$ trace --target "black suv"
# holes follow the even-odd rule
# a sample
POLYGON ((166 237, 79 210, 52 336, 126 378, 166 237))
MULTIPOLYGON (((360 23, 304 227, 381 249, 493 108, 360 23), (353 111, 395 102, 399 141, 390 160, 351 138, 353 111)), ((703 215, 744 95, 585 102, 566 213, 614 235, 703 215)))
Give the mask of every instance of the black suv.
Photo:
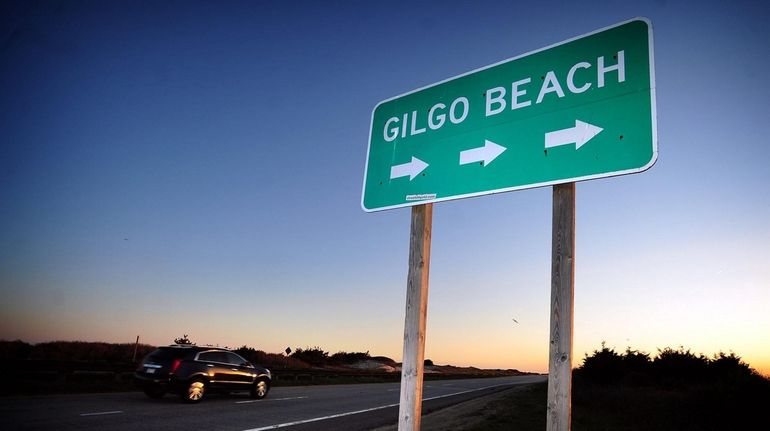
POLYGON ((148 397, 159 398, 169 391, 178 393, 184 402, 195 403, 201 401, 208 391, 249 391, 252 398, 261 399, 267 395, 271 384, 271 374, 268 369, 251 364, 240 356, 226 349, 181 345, 174 345, 166 347, 160 347, 145 357, 135 373, 135 380, 148 397))

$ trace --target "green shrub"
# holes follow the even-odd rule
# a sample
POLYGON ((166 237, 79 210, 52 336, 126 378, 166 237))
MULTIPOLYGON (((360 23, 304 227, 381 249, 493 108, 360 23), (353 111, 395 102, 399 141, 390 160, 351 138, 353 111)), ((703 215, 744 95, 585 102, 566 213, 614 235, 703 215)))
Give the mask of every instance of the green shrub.
POLYGON ((316 346, 312 348, 297 348, 291 355, 291 357, 302 361, 314 366, 323 366, 330 363, 329 353, 316 346))
POLYGON ((348 365, 372 359, 368 351, 366 352, 342 352, 342 351, 332 355, 330 359, 332 363, 348 365))

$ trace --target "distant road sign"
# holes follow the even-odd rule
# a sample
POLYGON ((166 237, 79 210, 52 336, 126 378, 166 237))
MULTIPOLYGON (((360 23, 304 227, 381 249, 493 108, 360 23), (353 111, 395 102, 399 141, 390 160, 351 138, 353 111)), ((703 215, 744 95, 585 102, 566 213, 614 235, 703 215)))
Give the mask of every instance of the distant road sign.
POLYGON ((361 205, 366 212, 645 171, 653 165, 657 157, 652 25, 646 18, 638 18, 507 60, 380 102, 373 110, 361 205))

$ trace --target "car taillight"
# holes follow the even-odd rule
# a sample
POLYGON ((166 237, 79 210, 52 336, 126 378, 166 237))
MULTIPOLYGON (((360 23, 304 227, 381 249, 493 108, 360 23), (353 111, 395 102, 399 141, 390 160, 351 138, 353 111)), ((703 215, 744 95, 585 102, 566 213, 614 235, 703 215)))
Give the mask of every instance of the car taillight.
POLYGON ((175 359, 170 370, 170 373, 175 373, 181 364, 181 359, 175 359))

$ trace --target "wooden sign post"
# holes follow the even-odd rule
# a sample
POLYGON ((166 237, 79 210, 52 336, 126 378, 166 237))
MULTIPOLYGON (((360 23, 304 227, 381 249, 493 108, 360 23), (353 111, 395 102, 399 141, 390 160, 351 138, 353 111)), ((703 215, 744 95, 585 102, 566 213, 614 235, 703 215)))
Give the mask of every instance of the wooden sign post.
POLYGON ((568 431, 571 427, 571 407, 573 344, 574 259, 575 224, 575 182, 553 186, 551 307, 547 419, 547 431, 568 431))
POLYGON ((430 259, 432 220, 432 204, 427 204, 412 207, 410 239, 409 265, 407 287, 404 339, 398 431, 419 431, 420 427, 423 387, 424 356, 430 259))

